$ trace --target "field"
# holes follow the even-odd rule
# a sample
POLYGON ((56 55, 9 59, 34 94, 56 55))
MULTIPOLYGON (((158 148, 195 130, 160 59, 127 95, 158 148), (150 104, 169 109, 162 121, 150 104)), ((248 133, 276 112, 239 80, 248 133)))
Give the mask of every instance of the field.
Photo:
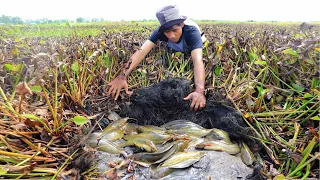
MULTIPOLYGON (((91 153, 83 150, 80 139, 87 134, 94 121, 103 112, 115 109, 115 104, 123 102, 129 98, 123 93, 117 103, 106 96, 107 85, 120 71, 123 65, 148 37, 157 24, 153 22, 117 22, 112 23, 101 23, 46 25, 0 25, 0 178, 42 178, 54 179, 62 174, 70 174, 70 169, 85 178, 96 177, 98 173, 93 166, 85 170, 72 168, 80 156, 90 157, 91 153)), ((244 121, 255 131, 255 139, 260 141, 267 156, 259 161, 264 165, 260 172, 267 178, 275 177, 292 179, 319 178, 319 154, 320 67, 320 25, 315 23, 313 28, 301 28, 298 23, 223 23, 201 22, 199 24, 208 39, 203 48, 203 59, 205 64, 207 92, 214 91, 222 92, 225 96, 243 116, 244 121)), ((190 58, 181 53, 167 53, 161 44, 157 45, 128 77, 129 89, 133 90, 137 88, 150 86, 166 78, 175 77, 193 78, 193 71, 189 64, 190 58), (167 68, 162 65, 166 60, 167 68)))

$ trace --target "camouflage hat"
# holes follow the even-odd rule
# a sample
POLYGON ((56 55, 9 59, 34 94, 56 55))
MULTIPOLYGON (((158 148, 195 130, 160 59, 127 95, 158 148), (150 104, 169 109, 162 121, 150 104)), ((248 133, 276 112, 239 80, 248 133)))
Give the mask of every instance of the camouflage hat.
POLYGON ((162 32, 177 24, 182 22, 186 20, 188 18, 185 16, 181 16, 178 7, 175 5, 169 5, 161 8, 156 12, 156 16, 159 21, 161 26, 160 27, 159 31, 162 32))

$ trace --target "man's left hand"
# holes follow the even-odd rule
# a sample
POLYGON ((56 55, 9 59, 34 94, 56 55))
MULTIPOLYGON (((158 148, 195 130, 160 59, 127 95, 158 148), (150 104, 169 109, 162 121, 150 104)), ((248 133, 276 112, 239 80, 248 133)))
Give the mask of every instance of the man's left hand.
POLYGON ((200 110, 204 108, 206 104, 206 99, 203 93, 202 93, 195 91, 191 93, 186 97, 185 96, 184 100, 188 100, 192 99, 192 102, 190 106, 190 111, 194 111, 195 113, 198 109, 200 110))

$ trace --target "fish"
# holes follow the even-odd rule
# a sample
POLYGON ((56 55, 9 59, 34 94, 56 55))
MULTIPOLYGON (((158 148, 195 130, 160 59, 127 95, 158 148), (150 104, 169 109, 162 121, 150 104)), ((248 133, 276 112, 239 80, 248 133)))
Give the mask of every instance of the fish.
POLYGON ((162 127, 160 128, 171 129, 178 129, 186 127, 194 126, 200 128, 201 128, 203 127, 197 124, 192 122, 193 121, 185 120, 173 120, 175 121, 171 121, 159 127, 162 127))
POLYGON ((112 141, 118 140, 123 138, 124 134, 124 131, 122 129, 118 128, 116 129, 111 130, 104 134, 104 137, 103 135, 102 139, 106 139, 112 141))
POLYGON ((204 156, 206 155, 206 153, 202 151, 196 151, 192 152, 179 152, 174 154, 169 158, 163 162, 164 163, 160 165, 161 167, 174 168, 184 168, 188 167, 198 161, 204 156))
POLYGON ((172 134, 186 134, 192 136, 200 137, 204 136, 208 134, 213 130, 211 129, 207 129, 197 124, 187 120, 175 120, 162 125, 161 127, 166 129, 166 132, 172 134))
POLYGON ((205 136, 206 139, 211 140, 224 140, 226 142, 231 143, 231 141, 229 137, 229 134, 225 131, 220 129, 214 128, 212 128, 212 130, 209 134, 205 136))
POLYGON ((118 120, 122 118, 116 113, 117 112, 112 111, 108 114, 108 119, 113 121, 117 121, 118 120))
POLYGON ((146 125, 144 126, 138 126, 137 130, 138 130, 139 133, 148 132, 152 132, 163 133, 165 130, 165 128, 157 127, 159 126, 150 125, 146 125))
POLYGON ((233 143, 229 143, 221 140, 205 140, 205 141, 196 145, 196 148, 208 150, 215 150, 222 151, 226 152, 230 154, 238 154, 240 151, 240 149, 238 145, 233 143))
POLYGON ((162 158, 158 160, 153 163, 154 164, 160 163, 164 161, 173 155, 177 150, 179 146, 177 145, 179 144, 175 144, 172 148, 168 149, 170 150, 168 151, 167 152, 162 158))
POLYGON ((196 147, 197 144, 203 143, 205 139, 203 138, 193 137, 195 138, 191 138, 190 142, 189 142, 187 150, 188 149, 195 147, 196 147))
POLYGON ((177 146, 176 144, 171 143, 169 147, 168 145, 165 150, 164 148, 163 151, 161 151, 153 153, 139 153, 133 154, 127 158, 133 159, 135 163, 139 164, 145 167, 149 167, 150 165, 159 163, 163 161, 169 157, 174 153, 175 153, 177 146))
POLYGON ((176 152, 183 152, 187 149, 188 149, 190 141, 191 140, 179 140, 174 142, 178 143, 177 144, 177 147, 176 152))
POLYGON ((95 141, 97 143, 101 136, 101 132, 94 132, 93 134, 92 132, 88 138, 89 143, 91 140, 92 142, 95 141))
POLYGON ((105 136, 103 135, 110 131, 118 128, 122 129, 126 129, 125 128, 127 124, 127 120, 130 118, 122 118, 118 119, 118 120, 111 123, 104 129, 103 130, 101 133, 101 136, 105 136))
POLYGON ((124 134, 129 135, 139 134, 138 133, 138 125, 133 123, 128 123, 126 126, 125 131, 124 129, 124 134))
POLYGON ((121 154, 125 157, 127 157, 127 153, 121 148, 120 148, 113 142, 105 139, 101 140, 88 139, 88 141, 87 143, 90 147, 95 148, 100 151, 106 152, 112 154, 121 154))
POLYGON ((137 138, 144 138, 152 141, 153 143, 158 144, 162 144, 174 138, 175 137, 171 134, 164 133, 148 132, 145 132, 141 133, 133 135, 127 135, 122 138, 126 140, 137 138))
POLYGON ((255 159, 253 154, 249 147, 243 142, 242 143, 240 156, 243 163, 249 166, 250 165, 252 165, 255 159))
POLYGON ((159 151, 159 152, 168 150, 169 149, 174 145, 177 144, 177 141, 171 141, 173 142, 162 144, 164 145, 159 145, 157 146, 159 151))
POLYGON ((186 134, 191 136, 200 137, 206 136, 208 134, 213 130, 211 129, 207 129, 200 126, 186 126, 188 127, 184 127, 176 129, 170 129, 166 130, 166 133, 173 134, 186 134))
POLYGON ((158 152, 158 149, 154 143, 154 142, 148 139, 141 137, 134 137, 136 138, 131 138, 124 142, 120 143, 119 144, 120 147, 131 146, 135 146, 141 148, 142 148, 148 152, 158 152))
POLYGON ((167 176, 173 172, 177 170, 178 169, 173 168, 163 167, 159 167, 154 170, 151 170, 152 173, 152 177, 155 179, 159 179, 164 177, 167 176))

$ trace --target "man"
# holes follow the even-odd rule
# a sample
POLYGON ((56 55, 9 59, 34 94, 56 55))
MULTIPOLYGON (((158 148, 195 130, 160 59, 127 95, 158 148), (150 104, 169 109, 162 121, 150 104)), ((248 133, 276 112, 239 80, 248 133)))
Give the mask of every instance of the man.
POLYGON ((133 54, 128 62, 122 71, 115 79, 111 81, 108 85, 111 86, 106 96, 110 96, 110 94, 117 99, 123 87, 128 95, 129 93, 126 78, 129 74, 144 58, 156 44, 159 41, 167 42, 168 47, 172 48, 173 50, 185 53, 191 53, 191 57, 193 61, 194 69, 194 76, 195 90, 186 97, 185 96, 184 100, 192 100, 190 107, 190 110, 195 111, 205 108, 206 100, 204 93, 205 74, 204 65, 202 59, 202 47, 206 37, 201 37, 199 26, 195 22, 188 20, 186 16, 181 16, 177 6, 173 5, 169 5, 162 8, 157 11, 156 15, 161 25, 156 29, 153 32, 147 41, 142 45, 141 49, 137 51, 133 54))

